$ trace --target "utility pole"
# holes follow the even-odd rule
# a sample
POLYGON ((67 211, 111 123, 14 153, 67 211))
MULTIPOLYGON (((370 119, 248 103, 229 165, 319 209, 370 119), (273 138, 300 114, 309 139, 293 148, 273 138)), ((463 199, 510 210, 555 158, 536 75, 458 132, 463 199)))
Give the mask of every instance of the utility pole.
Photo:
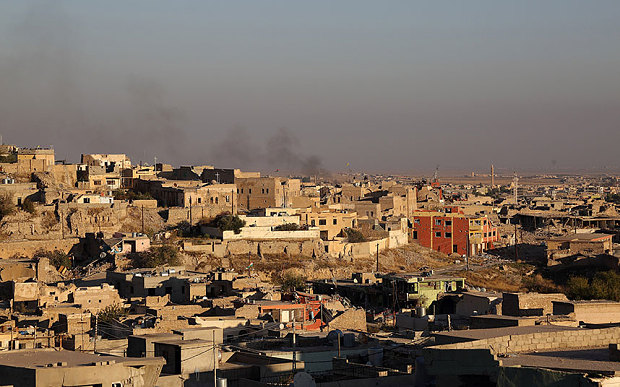
POLYGON ((293 316, 293 334, 292 338, 293 350, 293 372, 297 371, 296 370, 296 340, 295 315, 295 311, 293 308, 292 312, 293 316))
POLYGON ((466 255, 465 260, 466 258, 466 271, 469 271, 469 258, 471 249, 470 242, 470 236, 469 229, 467 230, 466 243, 467 248, 466 255))
POLYGON ((214 383, 214 387, 217 387, 217 352, 215 338, 215 328, 212 333, 213 345, 213 365, 214 383))
POLYGON ((80 347, 81 352, 84 352, 84 333, 83 314, 83 310, 81 310, 80 313, 80 317, 81 335, 81 349, 80 347))
POLYGON ((341 356, 341 347, 340 338, 340 334, 337 335, 338 347, 338 358, 342 357, 341 356))
POLYGON ((96 354, 97 349, 96 349, 98 330, 98 314, 95 314, 95 318, 94 337, 94 346, 93 344, 94 351, 93 349, 93 354, 96 354))

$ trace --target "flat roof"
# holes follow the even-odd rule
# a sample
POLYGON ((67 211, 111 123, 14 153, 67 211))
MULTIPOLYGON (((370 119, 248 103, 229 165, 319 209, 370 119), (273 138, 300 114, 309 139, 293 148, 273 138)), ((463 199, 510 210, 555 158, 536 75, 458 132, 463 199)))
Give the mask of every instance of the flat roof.
POLYGON ((148 363, 154 360, 161 362, 161 358, 131 358, 103 355, 97 355, 83 352, 62 350, 59 351, 51 349, 24 349, 26 350, 11 351, 0 353, 0 365, 7 366, 27 368, 31 369, 45 367, 49 364, 56 364, 60 362, 66 362, 65 367, 91 366, 96 362, 111 361, 117 363, 129 363, 134 362, 138 364, 148 363))
POLYGON ((177 340, 167 340, 160 342, 155 341, 155 344, 170 345, 176 345, 181 347, 202 348, 208 348, 213 345, 213 341, 211 340, 198 339, 184 340, 181 337, 177 340))
POLYGON ((606 239, 610 239, 614 236, 610 234, 598 233, 579 233, 575 234, 570 234, 565 236, 555 237, 548 239, 551 241, 598 241, 606 239))
POLYGON ((502 358, 502 366, 520 366, 535 367, 569 371, 575 371, 591 373, 594 372, 609 375, 615 375, 620 374, 620 362, 609 361, 608 352, 608 348, 599 348, 597 349, 580 349, 564 351, 559 351, 543 352, 523 354, 512 354, 506 358, 502 358))

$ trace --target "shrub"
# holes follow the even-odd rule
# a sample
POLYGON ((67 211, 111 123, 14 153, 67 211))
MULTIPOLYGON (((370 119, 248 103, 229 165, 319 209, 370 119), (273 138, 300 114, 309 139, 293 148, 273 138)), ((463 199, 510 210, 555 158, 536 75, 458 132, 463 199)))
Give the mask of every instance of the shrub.
POLYGON ((34 254, 33 258, 39 259, 41 258, 45 258, 49 259, 50 263, 57 269, 63 266, 67 268, 71 268, 72 264, 71 257, 67 254, 60 250, 48 251, 43 250, 39 250, 34 254))
POLYGON ((36 209, 34 203, 34 202, 27 198, 23 201, 23 202, 21 206, 22 210, 23 210, 31 214, 35 214, 36 213, 36 209))
POLYGON ((300 230, 300 226, 298 224, 294 223, 287 223, 275 227, 274 230, 275 231, 295 231, 300 230))
POLYGON ((179 264, 179 254, 177 248, 171 245, 162 245, 164 246, 151 247, 148 251, 132 254, 130 257, 135 268, 150 268, 165 265, 175 265, 179 264))
POLYGON ((125 190, 120 189, 113 191, 113 196, 115 200, 125 200, 129 201, 138 200, 151 200, 154 198, 148 193, 144 193, 136 192, 132 190, 125 190))
POLYGON ((7 193, 3 193, 1 194, 0 195, 0 219, 4 217, 12 214, 15 212, 16 208, 13 202, 13 198, 11 194, 7 193))
POLYGON ((358 243, 366 241, 366 239, 362 233, 358 230, 350 228, 345 228, 344 230, 347 237, 348 242, 351 243, 358 243))
POLYGON ((100 323, 104 322, 105 323, 111 323, 117 321, 128 314, 128 311, 119 304, 114 304, 106 307, 97 313, 98 321, 100 323))
POLYGON ((580 277, 578 276, 569 278, 567 285, 567 294, 569 298, 578 300, 597 299, 603 299, 616 301, 620 301, 620 274, 613 271, 608 271, 606 272, 599 272, 590 280, 584 277, 580 277))

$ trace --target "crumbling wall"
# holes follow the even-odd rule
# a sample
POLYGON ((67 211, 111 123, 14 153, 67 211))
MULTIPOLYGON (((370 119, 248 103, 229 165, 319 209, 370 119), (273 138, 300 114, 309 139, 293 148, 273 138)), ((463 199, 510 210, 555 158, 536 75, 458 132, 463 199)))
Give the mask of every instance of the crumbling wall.
POLYGON ((4 242, 0 243, 0 258, 5 259, 15 256, 32 257, 37 251, 42 250, 50 251, 59 250, 68 253, 72 248, 80 242, 79 238, 66 238, 68 239, 48 240, 39 240, 10 242, 4 242))
POLYGON ((351 308, 341 313, 335 317, 328 323, 330 329, 350 330, 367 331, 366 320, 366 313, 364 309, 358 308, 351 308))

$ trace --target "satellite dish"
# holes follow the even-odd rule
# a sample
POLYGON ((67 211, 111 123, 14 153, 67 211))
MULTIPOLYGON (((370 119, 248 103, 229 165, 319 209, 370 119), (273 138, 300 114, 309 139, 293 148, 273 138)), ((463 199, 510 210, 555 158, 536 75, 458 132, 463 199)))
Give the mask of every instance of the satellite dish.
POLYGON ((105 252, 101 252, 99 256, 101 257, 99 258, 105 258, 106 254, 105 252))
POLYGON ((283 323, 281 323, 279 325, 279 329, 281 330, 285 328, 283 327, 285 327, 283 323))

